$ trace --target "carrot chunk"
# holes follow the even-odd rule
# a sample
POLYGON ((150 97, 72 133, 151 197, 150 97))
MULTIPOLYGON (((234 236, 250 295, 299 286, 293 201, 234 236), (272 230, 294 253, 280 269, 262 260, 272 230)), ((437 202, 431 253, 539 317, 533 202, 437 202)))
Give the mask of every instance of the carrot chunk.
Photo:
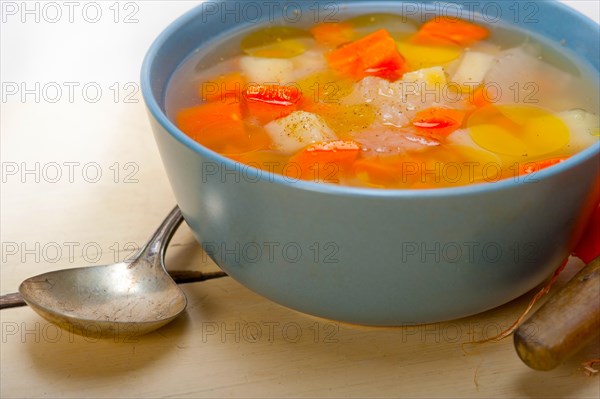
POLYGON ((211 126, 215 124, 226 124, 230 126, 239 124, 243 124, 242 120, 242 116, 239 103, 232 101, 226 102, 212 102, 181 110, 176 117, 176 123, 179 128, 187 134, 193 136, 204 131, 207 126, 211 126))
POLYGON ((399 79, 407 70, 405 59, 399 52, 395 41, 384 28, 357 40, 349 43, 329 53, 326 57, 328 62, 332 69, 343 75, 349 76, 357 80, 359 80, 367 76, 376 76, 393 81, 399 79))
POLYGON ((443 136, 447 136, 461 127, 466 115, 466 111, 437 107, 432 107, 417 113, 411 124, 416 127, 419 132, 424 133, 431 134, 431 133, 443 136))
POLYGON ((355 162, 353 166, 354 173, 362 180, 375 186, 380 186, 382 187, 396 183, 402 175, 400 161, 397 157, 391 158, 388 157, 383 159, 379 157, 374 157, 372 158, 363 158, 355 162))
POLYGON ((357 158, 360 152, 360 147, 355 141, 346 141, 338 140, 313 144, 307 147, 296 154, 290 159, 288 168, 289 174, 296 174, 294 177, 306 180, 311 180, 331 182, 339 182, 339 173, 348 169, 357 158))
POLYGON ((351 41, 354 35, 353 29, 351 25, 343 22, 337 23, 328 23, 324 22, 311 27, 310 32, 318 43, 328 46, 335 47, 351 41))
POLYGON ((483 86, 481 86, 475 90, 470 96, 469 101, 472 105, 478 108, 484 107, 484 106, 492 104, 492 102, 488 96, 486 92, 486 88, 483 86))
POLYGON ((223 102, 219 101, 202 104, 194 107, 184 109, 179 112, 176 117, 176 126, 193 139, 198 142, 214 150, 218 150, 226 144, 228 140, 233 140, 245 137, 245 125, 243 121, 239 103, 234 101, 223 102))
POLYGON ((263 124, 285 116, 298 109, 298 104, 301 99, 302 94, 298 87, 291 85, 273 85, 251 84, 244 89, 243 104, 242 111, 245 115, 256 118, 263 124))
POLYGON ((551 158, 553 159, 548 159, 540 161, 533 162, 529 162, 519 165, 519 174, 522 175, 530 174, 565 161, 568 158, 551 158))
POLYGON ((415 38, 416 41, 424 43, 431 42, 440 42, 449 41, 458 44, 462 46, 466 46, 484 39, 488 37, 490 33, 488 29, 484 27, 463 20, 446 17, 436 17, 422 25, 415 38))

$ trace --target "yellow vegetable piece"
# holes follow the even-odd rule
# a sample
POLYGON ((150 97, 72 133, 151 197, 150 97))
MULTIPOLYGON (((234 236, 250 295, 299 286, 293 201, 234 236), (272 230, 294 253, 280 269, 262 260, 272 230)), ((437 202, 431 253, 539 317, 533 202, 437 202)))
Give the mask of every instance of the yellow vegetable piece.
POLYGON ((354 28, 356 36, 355 39, 365 36, 382 28, 387 30, 393 38, 398 39, 412 33, 415 33, 418 29, 418 24, 405 16, 401 15, 386 13, 373 13, 369 14, 365 14, 348 19, 344 22, 349 24, 354 28))
POLYGON ((341 77, 330 70, 325 70, 310 75, 298 81, 297 83, 301 90, 305 99, 316 103, 335 104, 340 103, 343 98, 351 94, 354 88, 354 80, 341 77))
POLYGON ((246 52, 247 54, 255 57, 268 58, 290 58, 304 53, 307 49, 308 45, 306 40, 286 40, 271 45, 249 49, 246 52))
POLYGON ((462 49, 459 45, 437 46, 425 46, 411 43, 404 41, 398 41, 397 45, 400 52, 404 57, 408 63, 411 70, 426 68, 446 64, 459 58, 462 53, 462 49))
POLYGON ((369 127, 375 121, 375 110, 370 104, 359 104, 357 105, 341 105, 332 108, 330 112, 324 112, 322 115, 329 127, 331 127, 337 135, 343 138, 348 138, 347 135, 361 131, 369 127))
POLYGON ((257 57, 274 58, 289 58, 303 54, 307 50, 311 43, 312 38, 309 32, 302 29, 280 26, 273 26, 260 29, 249 34, 243 38, 240 45, 242 50, 248 55, 257 57))
POLYGON ((526 157, 533 157, 551 153, 561 149, 569 142, 570 133, 567 127, 561 119, 538 107, 519 105, 503 105, 499 106, 487 106, 477 110, 470 117, 468 123, 472 139, 483 148, 499 154, 526 157))

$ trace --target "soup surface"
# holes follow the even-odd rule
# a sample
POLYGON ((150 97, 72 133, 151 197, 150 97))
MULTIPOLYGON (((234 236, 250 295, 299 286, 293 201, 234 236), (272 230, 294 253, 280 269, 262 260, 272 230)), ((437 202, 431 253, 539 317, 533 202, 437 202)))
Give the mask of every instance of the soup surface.
POLYGON ((508 178, 533 180, 536 172, 561 162, 598 141, 599 131, 597 74, 573 59, 573 55, 518 30, 501 25, 489 26, 476 22, 447 17, 436 17, 421 24, 400 15, 376 13, 353 16, 337 22, 325 22, 305 27, 271 24, 244 31, 188 59, 179 69, 169 84, 166 101, 168 115, 184 133, 204 146, 241 163, 286 176, 290 180, 302 180, 362 187, 422 189, 490 182, 508 178))

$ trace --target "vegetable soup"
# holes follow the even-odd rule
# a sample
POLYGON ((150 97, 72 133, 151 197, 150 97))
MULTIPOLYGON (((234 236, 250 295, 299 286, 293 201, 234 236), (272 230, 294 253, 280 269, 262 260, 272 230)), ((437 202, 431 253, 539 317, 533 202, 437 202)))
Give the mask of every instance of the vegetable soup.
POLYGON ((264 25, 238 33, 188 58, 171 79, 166 98, 167 114, 184 133, 204 146, 241 163, 287 176, 290 180, 303 180, 362 187, 414 189, 437 188, 498 181, 505 178, 530 179, 542 168, 551 167, 599 141, 598 74, 567 51, 513 27, 439 16, 420 24, 401 15, 377 13, 352 16, 337 22, 323 22, 312 26, 264 25))

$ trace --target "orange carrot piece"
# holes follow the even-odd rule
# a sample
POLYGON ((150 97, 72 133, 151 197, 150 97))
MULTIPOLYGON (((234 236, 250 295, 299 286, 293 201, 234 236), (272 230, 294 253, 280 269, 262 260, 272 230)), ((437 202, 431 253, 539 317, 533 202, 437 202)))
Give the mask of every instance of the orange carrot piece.
POLYGON ((225 123, 242 123, 242 117, 239 103, 232 101, 226 102, 214 102, 202 104, 194 107, 184 109, 179 112, 176 118, 176 123, 178 127, 188 135, 192 135, 202 131, 207 126, 222 122, 225 123))
POLYGON ((451 41, 462 46, 466 46, 487 38, 490 33, 488 29, 484 27, 463 20, 446 17, 436 17, 422 25, 415 38, 419 42, 451 41))
POLYGON ((395 41, 384 28, 332 51, 326 57, 328 62, 332 69, 343 75, 347 75, 357 80, 359 80, 367 76, 378 76, 393 81, 399 79, 407 70, 405 59, 399 52, 395 41))
POLYGON ((351 41, 353 37, 353 29, 351 25, 343 22, 337 23, 328 23, 324 22, 311 27, 310 32, 318 43, 328 46, 335 47, 351 41))
POLYGON ((224 100, 235 100, 240 101, 241 99, 242 90, 246 82, 245 78, 238 72, 231 72, 233 73, 224 74, 208 81, 202 82, 198 88, 198 93, 201 100, 205 102, 224 100))
POLYGON ((486 93, 486 90, 484 86, 481 86, 478 88, 470 95, 469 102, 473 105, 478 108, 483 107, 492 103, 488 97, 486 93))
POLYGON ((404 159, 398 156, 385 156, 383 157, 371 157, 358 159, 352 166, 353 172, 362 180, 374 186, 386 187, 393 186, 399 183, 410 184, 416 179, 416 175, 403 176, 403 162, 412 162, 412 159, 404 159))
POLYGON ((214 150, 216 150, 226 145, 227 141, 245 137, 245 125, 242 119, 240 104, 234 101, 219 101, 199 105, 194 107, 181 110, 176 117, 176 126, 193 139, 202 144, 214 150))
POLYGON ((313 144, 291 157, 289 164, 295 166, 286 168, 291 173, 295 174, 300 173, 300 176, 293 176, 305 180, 321 180, 325 179, 330 181, 339 179, 339 172, 349 169, 352 164, 357 158, 360 152, 360 147, 355 141, 344 141, 339 140, 313 144))
POLYGON ((302 97, 302 93, 296 86, 290 85, 286 86, 282 85, 269 85, 254 84, 247 86, 244 90, 242 113, 246 115, 257 118, 263 124, 267 123, 275 119, 283 117, 298 109, 298 105, 302 97))
POLYGON ((566 160, 568 158, 551 158, 553 159, 548 159, 540 161, 523 163, 524 164, 519 165, 519 174, 524 175, 532 173, 537 172, 542 169, 555 165, 566 160))
POLYGON ((411 124, 416 127, 420 133, 435 134, 443 136, 447 136, 461 127, 466 115, 465 111, 446 108, 432 107, 417 113, 411 124))

